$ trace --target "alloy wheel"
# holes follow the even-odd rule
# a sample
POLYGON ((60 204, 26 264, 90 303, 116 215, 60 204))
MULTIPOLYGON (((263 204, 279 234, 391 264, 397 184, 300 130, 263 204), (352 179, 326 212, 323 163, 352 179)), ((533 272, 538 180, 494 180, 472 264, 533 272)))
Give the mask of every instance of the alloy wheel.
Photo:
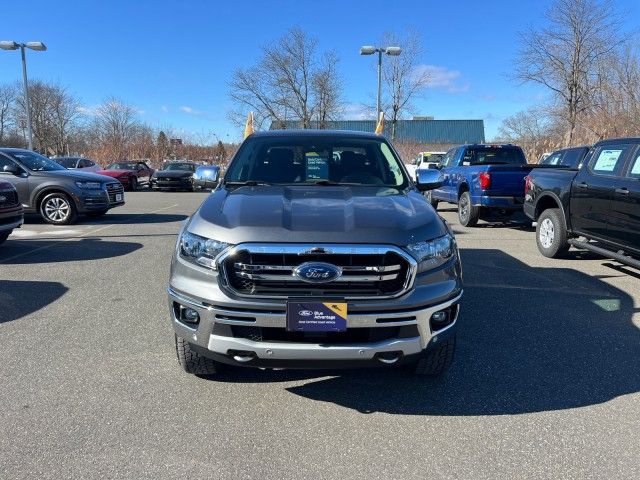
POLYGON ((56 196, 48 199, 45 204, 43 209, 45 214, 47 218, 54 222, 64 222, 69 216, 71 211, 71 207, 66 199, 56 196))
POLYGON ((539 236, 540 244, 546 249, 550 248, 553 244, 554 241, 555 231, 553 223, 549 218, 545 218, 540 225, 539 232, 539 236))

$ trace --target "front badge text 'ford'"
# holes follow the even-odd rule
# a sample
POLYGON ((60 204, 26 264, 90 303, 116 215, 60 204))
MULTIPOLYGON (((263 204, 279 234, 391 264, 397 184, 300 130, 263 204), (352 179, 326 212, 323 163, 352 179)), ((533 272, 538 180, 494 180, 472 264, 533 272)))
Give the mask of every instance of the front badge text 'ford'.
POLYGON ((342 275, 342 269, 332 264, 319 262, 308 262, 300 265, 294 269, 293 273, 303 281, 311 283, 327 283, 337 279, 342 275))

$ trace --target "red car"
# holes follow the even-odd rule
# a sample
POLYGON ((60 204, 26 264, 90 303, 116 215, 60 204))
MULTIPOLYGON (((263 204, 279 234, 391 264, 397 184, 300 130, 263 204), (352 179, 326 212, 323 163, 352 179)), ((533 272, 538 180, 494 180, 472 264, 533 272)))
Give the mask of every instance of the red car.
POLYGON ((150 188, 150 181, 154 171, 145 162, 139 161, 126 161, 109 164, 104 170, 97 171, 96 173, 118 179, 126 190, 135 191, 141 186, 146 186, 150 188))

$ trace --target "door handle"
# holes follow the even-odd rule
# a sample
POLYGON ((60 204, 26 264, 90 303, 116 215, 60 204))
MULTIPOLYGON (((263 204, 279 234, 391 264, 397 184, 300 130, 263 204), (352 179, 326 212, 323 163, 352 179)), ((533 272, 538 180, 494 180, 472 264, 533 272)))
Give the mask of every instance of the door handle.
POLYGON ((625 187, 621 188, 617 188, 615 189, 615 193, 625 195, 627 195, 631 192, 625 187))
POLYGON ((588 188, 588 184, 584 182, 580 182, 582 183, 578 183, 577 186, 578 188, 582 188, 583 189, 588 188))

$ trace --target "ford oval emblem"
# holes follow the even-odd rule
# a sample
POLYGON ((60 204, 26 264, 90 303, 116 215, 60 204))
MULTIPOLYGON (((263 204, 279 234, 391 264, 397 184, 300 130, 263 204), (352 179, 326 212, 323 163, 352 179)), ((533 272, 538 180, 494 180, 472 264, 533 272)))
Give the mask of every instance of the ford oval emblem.
POLYGON ((342 275, 342 269, 332 264, 319 262, 307 262, 300 265, 293 270, 294 275, 298 277, 302 280, 309 283, 327 283, 335 280, 342 275))

